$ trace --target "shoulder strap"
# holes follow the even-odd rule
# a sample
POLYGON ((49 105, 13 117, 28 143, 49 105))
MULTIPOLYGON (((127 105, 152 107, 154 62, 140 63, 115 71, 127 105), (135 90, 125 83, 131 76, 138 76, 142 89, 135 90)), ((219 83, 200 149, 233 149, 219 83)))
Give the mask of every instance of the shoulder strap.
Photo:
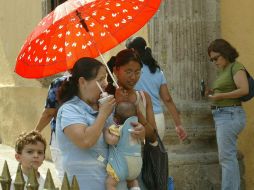
POLYGON ((144 92, 145 91, 138 91, 141 96, 142 101, 145 107, 146 107, 146 98, 144 92))
POLYGON ((233 66, 236 64, 234 63, 233 62, 230 70, 231 74, 231 78, 234 84, 235 88, 237 88, 235 82, 234 83, 233 72, 233 66))
POLYGON ((93 157, 98 161, 99 161, 106 165, 108 161, 105 156, 97 151, 98 150, 91 149, 90 152, 92 156, 93 157))
POLYGON ((233 63, 231 67, 231 77, 234 82, 233 77, 233 67, 235 63, 233 63))
POLYGON ((135 104, 137 105, 135 106, 138 106, 140 110, 144 117, 146 117, 146 99, 143 91, 136 91, 136 93, 137 99, 135 104))
MULTIPOLYGON (((231 67, 231 77, 234 82, 233 75, 233 67, 235 63, 233 63, 231 67)), ((245 67, 244 68, 245 73, 246 71, 247 78, 251 77, 250 76, 249 72, 247 71, 245 67)))

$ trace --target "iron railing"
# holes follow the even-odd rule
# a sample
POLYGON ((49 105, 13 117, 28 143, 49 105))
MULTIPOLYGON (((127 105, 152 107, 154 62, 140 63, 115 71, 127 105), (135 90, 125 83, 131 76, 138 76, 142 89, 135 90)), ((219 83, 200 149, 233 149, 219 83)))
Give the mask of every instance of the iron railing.
MULTIPOLYGON (((39 184, 37 180, 36 173, 34 169, 31 169, 29 173, 27 183, 24 179, 20 164, 19 164, 17 169, 16 176, 13 183, 14 185, 14 189, 17 190, 22 190, 26 187, 27 190, 38 190, 39 188, 39 184)), ((60 188, 56 187, 55 186, 50 170, 48 169, 44 185, 44 190, 60 190, 58 189, 65 190, 80 190, 79 185, 77 179, 75 175, 73 176, 71 186, 67 178, 67 174, 65 172, 61 187, 60 188)), ((0 182, 1 184, 2 190, 10 190, 11 188, 12 181, 8 166, 7 161, 5 161, 1 176, 0 177, 0 182)))

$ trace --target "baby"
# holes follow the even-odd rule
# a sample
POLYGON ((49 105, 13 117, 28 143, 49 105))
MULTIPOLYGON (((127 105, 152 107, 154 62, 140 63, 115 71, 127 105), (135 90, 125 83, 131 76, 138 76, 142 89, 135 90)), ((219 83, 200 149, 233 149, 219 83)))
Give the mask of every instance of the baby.
POLYGON ((138 182, 136 179, 139 175, 141 171, 142 164, 141 149, 141 143, 136 139, 132 137, 131 132, 133 129, 131 122, 138 122, 136 108, 134 104, 129 102, 119 102, 115 108, 114 119, 115 125, 111 125, 110 127, 105 129, 104 134, 105 139, 108 144, 110 144, 109 150, 109 154, 108 163, 106 168, 108 175, 106 182, 106 186, 107 190, 116 190, 116 187, 119 181, 125 180, 127 181, 127 185, 130 190, 140 190, 138 182))
MULTIPOLYGON (((35 131, 32 131, 27 133, 23 133, 16 139, 15 148, 16 153, 15 156, 16 160, 21 164, 21 167, 23 174, 24 179, 26 183, 27 183, 29 171, 33 168, 34 168, 36 172, 36 176, 39 184, 39 190, 43 189, 45 179, 40 174, 38 170, 38 169, 42 164, 45 158, 46 142, 44 138, 39 132, 35 131)), ((12 183, 11 190, 15 189, 14 188, 14 183, 13 185, 16 175, 16 174, 12 176, 12 183)))

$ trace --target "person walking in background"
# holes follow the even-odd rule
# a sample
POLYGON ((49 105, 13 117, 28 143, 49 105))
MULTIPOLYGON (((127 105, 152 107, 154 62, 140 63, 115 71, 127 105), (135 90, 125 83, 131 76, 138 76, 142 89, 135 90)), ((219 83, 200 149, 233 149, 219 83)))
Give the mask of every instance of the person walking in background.
MULTIPOLYGON (((113 123, 112 114, 115 104, 115 99, 113 96, 99 104, 99 102, 101 91, 98 86, 99 83, 103 92, 107 85, 107 72, 104 64, 95 59, 86 57, 77 60, 73 68, 71 77, 61 85, 59 93, 59 102, 62 104, 57 113, 56 126, 56 135, 58 144, 62 154, 64 168, 70 180, 74 174, 76 175, 80 189, 85 190, 105 190, 106 188, 105 182, 107 177, 106 166, 109 148, 104 138, 103 133, 104 128, 108 127, 113 123)), ((138 123, 133 123, 134 130, 132 133, 135 138, 140 139, 144 139, 145 133, 144 127, 138 123)), ((126 181, 120 181, 117 187, 118 190, 127 190, 126 181)))
POLYGON ((212 63, 214 63, 218 70, 217 77, 213 83, 212 88, 207 90, 206 93, 212 104, 211 108, 213 117, 215 124, 217 144, 218 145, 219 161, 222 168, 222 183, 221 190, 240 190, 240 177, 239 166, 237 158, 237 140, 238 136, 245 126, 246 122, 246 117, 245 112, 241 105, 241 102, 238 98, 248 94, 248 81, 244 66, 236 60, 239 55, 236 49, 228 42, 223 39, 217 39, 210 43, 208 50, 208 54, 212 63))
MULTIPOLYGON (((20 134, 15 143, 15 152, 16 150, 15 156, 16 160, 21 164, 21 168, 25 182, 27 183, 29 173, 32 168, 36 171, 36 175, 39 185, 39 190, 40 190, 44 189, 44 185, 45 177, 40 174, 38 170, 39 168, 42 164, 45 158, 46 145, 46 141, 45 139, 39 132, 35 131, 30 131, 32 132, 28 132, 20 134)), ((13 178, 12 179, 11 190, 15 190, 14 183, 16 177, 16 174, 11 177, 13 178)))
MULTIPOLYGON (((45 107, 37 124, 35 128, 35 130, 39 131, 40 133, 50 122, 51 130, 50 148, 52 160, 54 162, 56 170, 57 176, 58 176, 61 181, 64 175, 64 171, 62 167, 61 153, 58 147, 56 140, 55 128, 56 126, 56 119, 57 111, 59 107, 59 103, 57 99, 57 92, 59 89, 61 85, 70 75, 70 74, 55 78, 50 85, 45 105, 45 107)), ((71 73, 71 70, 67 72, 71 73)))
POLYGON ((129 49, 133 49, 138 52, 142 62, 143 66, 140 78, 135 87, 136 90, 143 90, 147 92, 150 96, 152 100, 154 114, 158 132, 162 140, 165 134, 165 122, 163 110, 160 100, 162 100, 170 114, 171 114, 175 124, 175 127, 178 137, 182 140, 186 139, 187 134, 182 126, 181 120, 178 112, 171 96, 169 92, 166 80, 162 70, 155 59, 153 58, 151 50, 147 45, 146 41, 141 37, 135 37, 131 38, 126 41, 126 47, 129 49))

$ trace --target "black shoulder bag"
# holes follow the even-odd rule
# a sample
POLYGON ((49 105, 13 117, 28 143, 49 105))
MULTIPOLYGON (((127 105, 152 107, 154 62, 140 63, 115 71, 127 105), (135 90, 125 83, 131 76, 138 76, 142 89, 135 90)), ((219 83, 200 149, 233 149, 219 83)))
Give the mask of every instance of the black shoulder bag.
POLYGON ((148 190, 167 190, 168 172, 168 155, 166 150, 157 132, 157 130, 155 130, 156 135, 158 144, 155 146, 151 145, 147 140, 145 143, 143 153, 142 178, 142 179, 148 190))
MULTIPOLYGON (((240 100, 244 102, 248 101, 254 97, 254 80, 247 70, 245 69, 244 71, 246 72, 248 81, 249 89, 249 93, 246 95, 239 98, 240 100)), ((233 69, 234 63, 231 67, 231 76, 233 80, 233 71, 232 71, 233 69)))

